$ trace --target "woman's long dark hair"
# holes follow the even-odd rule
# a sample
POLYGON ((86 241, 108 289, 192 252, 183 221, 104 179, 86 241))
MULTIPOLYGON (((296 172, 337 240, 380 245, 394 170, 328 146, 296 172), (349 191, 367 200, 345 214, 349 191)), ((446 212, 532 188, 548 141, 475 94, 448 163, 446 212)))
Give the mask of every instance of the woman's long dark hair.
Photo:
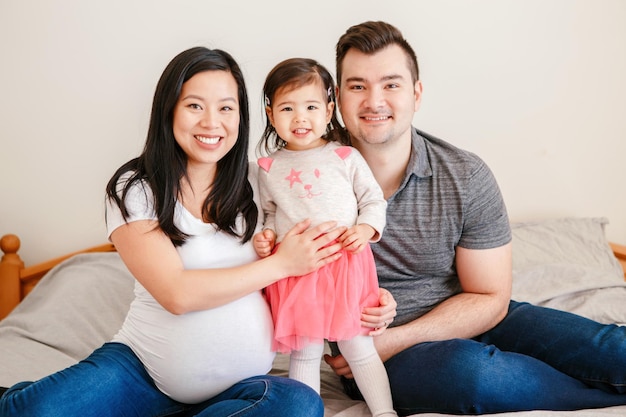
POLYGON ((202 213, 204 221, 211 221, 221 230, 231 235, 242 238, 242 243, 250 240, 256 227, 258 211, 253 201, 253 191, 248 179, 249 112, 247 92, 242 72, 231 55, 221 50, 195 47, 178 54, 166 67, 156 87, 145 146, 140 156, 131 160, 120 167, 106 185, 106 196, 118 205, 125 220, 130 216, 124 202, 130 188, 135 184, 148 183, 154 197, 154 209, 157 215, 159 226, 177 247, 182 245, 188 236, 174 225, 174 209, 181 190, 181 180, 186 177, 187 156, 175 140, 173 133, 173 115, 183 84, 197 73, 205 71, 225 71, 232 74, 237 83, 240 114, 238 138, 234 146, 217 164, 217 173, 209 194, 203 204, 202 213), (245 222, 244 232, 237 230, 236 219, 241 212, 245 222), (120 184, 121 177, 129 172, 129 179, 120 184))

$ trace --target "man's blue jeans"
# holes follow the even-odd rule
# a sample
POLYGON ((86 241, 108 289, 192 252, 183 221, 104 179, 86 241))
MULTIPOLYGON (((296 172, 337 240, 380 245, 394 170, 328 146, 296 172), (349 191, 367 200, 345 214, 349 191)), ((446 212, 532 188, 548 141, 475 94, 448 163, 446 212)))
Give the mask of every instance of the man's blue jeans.
MULTIPOLYGON (((606 407, 626 403, 626 327, 600 324, 573 314, 512 301, 506 318, 492 330, 471 340, 458 339, 418 344, 394 356, 385 363, 390 380, 395 407, 400 415, 424 412, 437 412, 453 414, 479 414, 538 409, 565 410, 606 407)), ((347 381, 345 385, 349 394, 354 394, 354 387, 347 381)))
POLYGON ((188 405, 176 402, 160 392, 155 386, 139 360, 127 346, 117 343, 107 343, 78 364, 33 383, 27 382, 17 384, 9 389, 0 400, 0 417, 103 417, 127 417, 196 416, 200 417, 247 416, 323 417, 323 404, 318 394, 306 385, 290 379, 267 375, 252 377, 238 383, 215 397, 200 404, 188 405))

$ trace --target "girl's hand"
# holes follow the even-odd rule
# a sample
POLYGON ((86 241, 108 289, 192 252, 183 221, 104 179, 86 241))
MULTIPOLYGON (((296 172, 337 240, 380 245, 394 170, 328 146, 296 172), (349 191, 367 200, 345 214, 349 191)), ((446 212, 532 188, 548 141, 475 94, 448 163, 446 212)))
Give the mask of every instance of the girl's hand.
POLYGON ((308 219, 295 225, 285 236, 278 247, 274 256, 280 257, 282 260, 281 264, 284 269, 284 277, 304 275, 338 259, 341 255, 341 245, 338 241, 339 236, 346 231, 346 227, 336 227, 336 222, 326 222, 309 229, 310 221, 308 219))
POLYGON ((347 229, 339 238, 343 248, 354 253, 357 253, 363 250, 372 237, 377 233, 374 228, 366 224, 358 224, 347 229))
POLYGON ((273 230, 269 229, 264 229, 264 230, 254 235, 253 240, 253 245, 258 256, 262 258, 269 256, 274 248, 276 239, 276 234, 273 230))

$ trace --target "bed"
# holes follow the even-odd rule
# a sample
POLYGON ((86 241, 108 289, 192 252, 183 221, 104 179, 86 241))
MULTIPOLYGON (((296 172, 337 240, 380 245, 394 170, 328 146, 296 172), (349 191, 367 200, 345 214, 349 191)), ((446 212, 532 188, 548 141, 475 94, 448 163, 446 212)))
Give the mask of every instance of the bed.
MULTIPOLYGON (((5 235, 0 242, 0 246, 4 254, 0 263, 0 380, 0 386, 7 387, 19 381, 36 379, 75 363, 111 337, 121 325, 133 295, 133 280, 112 245, 106 244, 67 255, 26 268, 19 257, 20 241, 16 235, 5 235)), ((513 223, 513 299, 566 310, 604 322, 626 325, 626 246, 608 242, 604 230, 609 221, 604 218, 560 218, 535 222, 513 223)), ((340 381, 322 361, 322 396, 325 401, 325 417, 355 417, 370 416, 365 403, 348 398, 342 391, 340 381)), ((578 417, 585 416, 626 416, 626 406, 600 409, 564 412, 548 411, 534 411, 498 414, 497 416, 525 417, 548 416, 578 417)), ((272 374, 287 375, 288 356, 277 355, 272 374)), ((444 414, 421 414, 420 416, 440 416, 444 414)))

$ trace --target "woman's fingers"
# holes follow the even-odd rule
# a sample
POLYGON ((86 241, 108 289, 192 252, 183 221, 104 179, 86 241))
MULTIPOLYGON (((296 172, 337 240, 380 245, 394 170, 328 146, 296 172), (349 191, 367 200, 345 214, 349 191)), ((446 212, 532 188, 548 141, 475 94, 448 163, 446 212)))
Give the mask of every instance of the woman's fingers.
POLYGON ((311 228, 307 227, 311 224, 308 219, 297 224, 287 233, 278 248, 278 253, 282 255, 284 265, 290 273, 290 276, 304 275, 334 261, 340 257, 341 244, 336 241, 337 237, 345 230, 345 227, 336 228, 336 222, 326 222, 311 228))

